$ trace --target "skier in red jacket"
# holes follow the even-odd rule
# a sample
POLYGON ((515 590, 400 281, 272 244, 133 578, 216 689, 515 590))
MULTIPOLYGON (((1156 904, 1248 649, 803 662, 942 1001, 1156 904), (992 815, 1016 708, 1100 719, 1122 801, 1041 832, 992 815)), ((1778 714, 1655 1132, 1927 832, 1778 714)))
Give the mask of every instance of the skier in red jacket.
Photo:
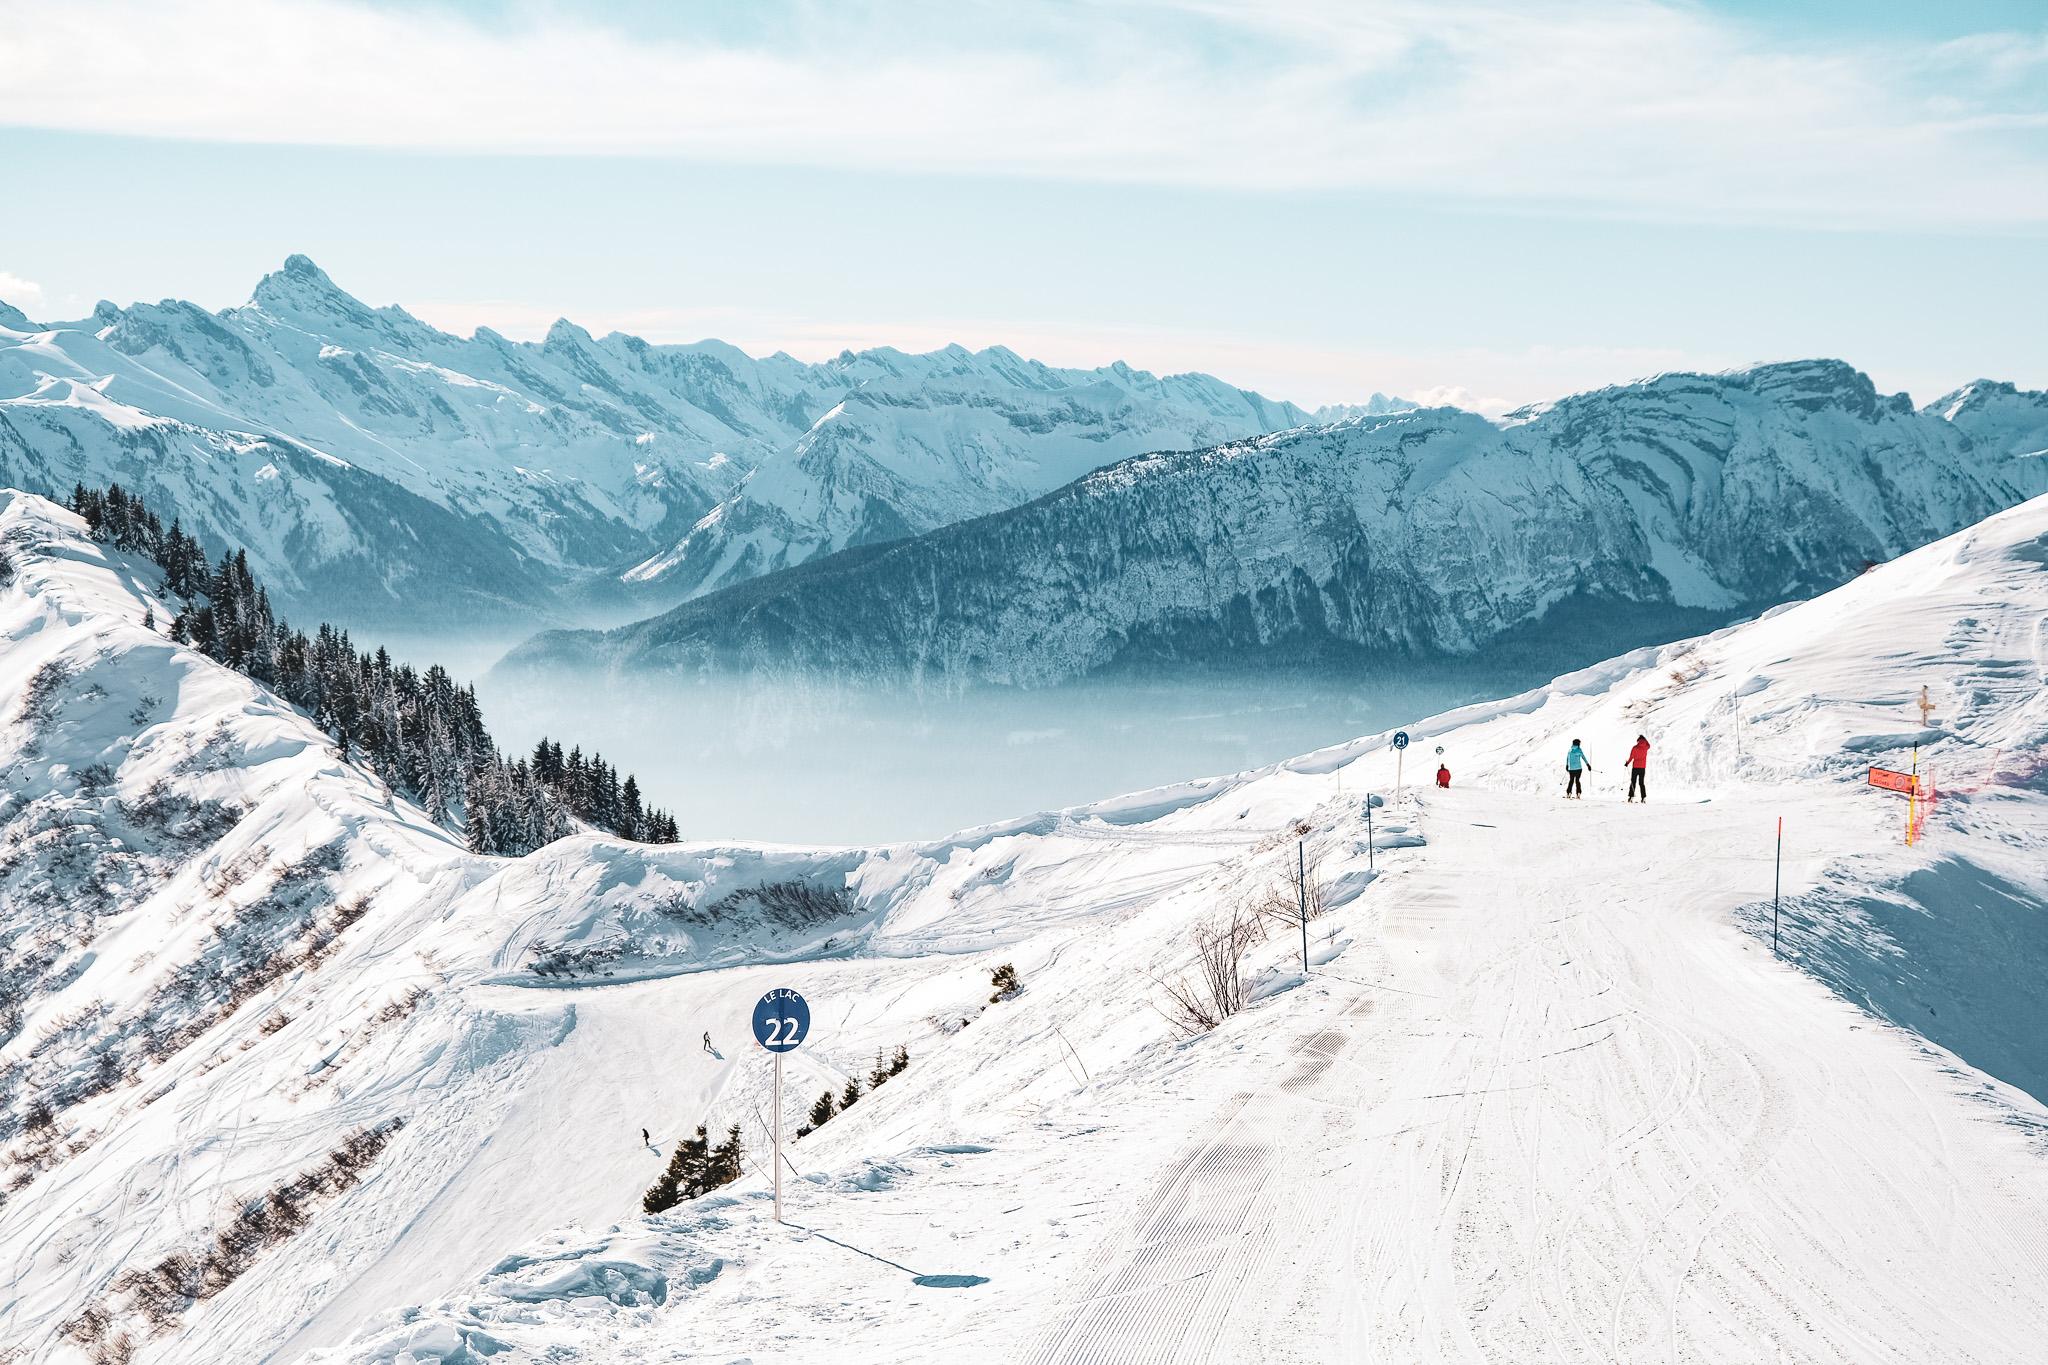
POLYGON ((1436 777, 1436 786, 1440 788, 1449 788, 1451 784, 1451 775, 1446 765, 1440 764, 1436 777))
POLYGON ((1628 801, 1633 803, 1640 794, 1642 801, 1647 802, 1646 769, 1650 745, 1646 736, 1639 734, 1628 756, 1628 763, 1630 770, 1630 783, 1628 791, 1628 801))

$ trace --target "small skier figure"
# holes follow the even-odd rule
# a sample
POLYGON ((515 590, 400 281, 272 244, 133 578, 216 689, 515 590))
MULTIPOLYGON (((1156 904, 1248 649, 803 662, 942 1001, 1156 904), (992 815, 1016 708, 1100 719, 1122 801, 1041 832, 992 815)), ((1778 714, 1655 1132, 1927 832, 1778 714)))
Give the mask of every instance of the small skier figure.
POLYGON ((1591 770, 1591 765, 1587 760, 1579 740, 1575 738, 1572 742, 1566 757, 1567 780, 1566 799, 1582 799, 1581 781, 1583 772, 1591 770))
POLYGON ((708 1030, 704 1032, 702 1045, 704 1052, 715 1054, 708 1030))
POLYGON ((1645 735, 1639 734, 1628 756, 1628 763, 1631 774, 1627 800, 1632 804, 1640 793, 1642 801, 1647 802, 1646 769, 1650 745, 1645 735))
POLYGON ((648 1129, 642 1128, 643 1145, 651 1146, 651 1136, 648 1129))
POLYGON ((1436 787, 1447 789, 1451 786, 1451 775, 1447 766, 1440 763, 1436 776, 1436 787))

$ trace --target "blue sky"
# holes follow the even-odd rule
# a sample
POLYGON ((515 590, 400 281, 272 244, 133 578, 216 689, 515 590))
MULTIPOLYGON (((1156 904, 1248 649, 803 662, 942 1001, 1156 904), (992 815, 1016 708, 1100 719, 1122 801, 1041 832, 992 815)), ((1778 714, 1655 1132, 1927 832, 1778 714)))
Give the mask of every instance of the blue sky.
POLYGON ((716 337, 812 357, 862 345, 1006 344, 1057 363, 1196 368, 1310 404, 1386 392, 1446 396, 1492 408, 1657 371, 1838 354, 1921 399, 1983 374, 2048 388, 2048 15, 2038 4, 1399 3, 857 3, 374 4, 355 0, 73 0, 0 37, 0 165, 11 207, 0 219, 0 296, 45 319, 80 315, 99 297, 235 303, 290 251, 308 252, 352 292, 450 326, 537 336, 556 315, 665 340, 716 337))

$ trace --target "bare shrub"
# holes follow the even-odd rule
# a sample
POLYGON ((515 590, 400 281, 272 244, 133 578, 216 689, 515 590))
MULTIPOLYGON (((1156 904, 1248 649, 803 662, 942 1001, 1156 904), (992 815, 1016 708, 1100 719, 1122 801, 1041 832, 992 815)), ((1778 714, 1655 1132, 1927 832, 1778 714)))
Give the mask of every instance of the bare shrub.
POLYGON ((678 894, 655 908, 664 916, 702 927, 721 921, 768 925, 789 930, 799 930, 856 916, 861 907, 847 886, 821 887, 799 879, 789 879, 733 891, 708 906, 695 906, 678 894))
POLYGON ((125 1365, 132 1360, 135 1348, 133 1340, 127 1333, 115 1331, 112 1314, 104 1304, 94 1303, 62 1324, 59 1330, 64 1337, 84 1349, 93 1365, 125 1365))
POLYGON ((376 1025, 386 1025, 399 1021, 412 1013, 429 993, 425 987, 415 986, 404 995, 386 1004, 371 1017, 371 1022, 376 1025))
POLYGON ((1330 889, 1328 881, 1320 874, 1317 862, 1312 857, 1304 865, 1293 856, 1289 856, 1270 883, 1254 897, 1252 904, 1257 913, 1272 925, 1288 928, 1299 927, 1304 917, 1311 921, 1321 917, 1330 907, 1330 889))
POLYGON ((601 973, 624 954, 623 944, 609 943, 583 946, 550 944, 539 940, 529 950, 535 957, 526 965, 535 975, 547 977, 573 977, 580 974, 601 973))
POLYGON ((172 790, 167 780, 159 779, 143 792, 136 801, 117 803, 121 816, 136 827, 157 833, 169 844, 195 846, 211 843, 235 827, 244 813, 238 808, 210 799, 194 799, 172 790))
MULTIPOLYGON (((127 1269, 113 1280, 112 1291, 126 1299, 125 1316, 139 1319, 151 1336, 174 1330, 190 1307, 223 1291, 249 1269, 264 1251, 288 1239, 307 1225, 317 1205, 353 1187, 405 1123, 397 1116, 382 1124, 353 1131, 315 1165, 261 1195, 245 1199, 202 1247, 173 1250, 148 1267, 127 1269)), ((90 1350, 103 1351, 127 1334, 116 1332, 115 1308, 105 1303, 91 1305, 64 1326, 67 1337, 90 1350)))
POLYGON ((52 659, 40 666, 32 676, 24 689, 21 714, 23 719, 38 729, 54 718, 63 687, 74 675, 74 670, 69 663, 61 659, 52 659))
POLYGON ((1253 907, 1241 904, 1196 924, 1190 932, 1194 961, 1175 978, 1157 980, 1166 998, 1161 1013, 1187 1037, 1206 1033, 1245 1007, 1246 988, 1242 970, 1243 956, 1266 936, 1260 915, 1253 907))

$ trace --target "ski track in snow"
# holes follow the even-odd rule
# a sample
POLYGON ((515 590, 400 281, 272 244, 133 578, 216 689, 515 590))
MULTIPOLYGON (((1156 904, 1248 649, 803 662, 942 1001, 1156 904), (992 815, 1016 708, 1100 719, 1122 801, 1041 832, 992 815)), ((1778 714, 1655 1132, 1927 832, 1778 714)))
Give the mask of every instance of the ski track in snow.
MULTIPOLYGON (((1430 794, 1429 848, 1418 863, 1375 890, 1393 982, 1417 994, 1337 993, 1328 1018, 1285 1047, 1262 1087, 1236 1098, 1162 1173, 1031 1358, 1051 1365, 1234 1360, 2011 1361, 2039 1343, 2018 1327, 2048 1323, 2048 1261, 1983 1159, 2019 1137, 1944 1100, 1945 1076, 1881 1029, 1844 1035, 1844 1007, 1725 928, 1726 886, 1755 884, 1718 836, 1728 813, 1712 805, 1571 808, 1568 829, 1529 797, 1465 791, 1430 794), (1674 859, 1701 873, 1690 895, 1642 890, 1674 859)), ((2029 1183, 2034 1201, 2048 1194, 2038 1167, 2029 1183)))

